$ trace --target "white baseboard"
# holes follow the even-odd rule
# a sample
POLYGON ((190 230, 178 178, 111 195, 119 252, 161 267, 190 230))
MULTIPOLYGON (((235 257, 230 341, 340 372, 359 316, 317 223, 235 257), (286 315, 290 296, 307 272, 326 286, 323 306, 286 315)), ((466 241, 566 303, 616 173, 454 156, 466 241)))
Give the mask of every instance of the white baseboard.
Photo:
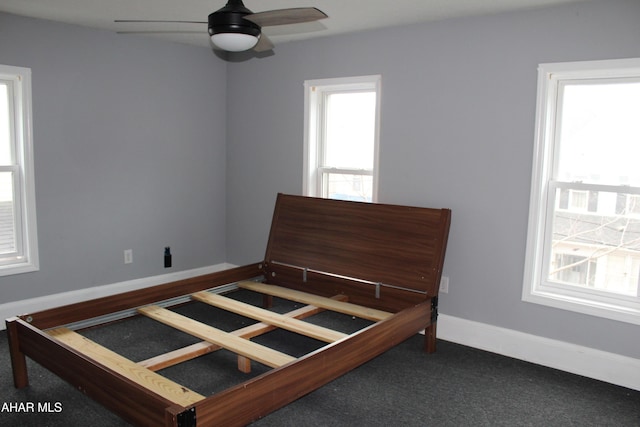
POLYGON ((441 314, 438 318, 437 334, 438 338, 445 340, 564 371, 640 391, 640 359, 633 358, 599 350, 490 325, 441 314))
MULTIPOLYGON (((215 265, 189 270, 138 279, 112 284, 88 288, 12 302, 0 304, 0 320, 15 316, 39 311, 83 301, 99 298, 116 294, 194 277, 224 270, 235 267, 235 265, 224 263, 215 265)), ((3 320, 0 325, 0 330, 7 329, 3 320)))

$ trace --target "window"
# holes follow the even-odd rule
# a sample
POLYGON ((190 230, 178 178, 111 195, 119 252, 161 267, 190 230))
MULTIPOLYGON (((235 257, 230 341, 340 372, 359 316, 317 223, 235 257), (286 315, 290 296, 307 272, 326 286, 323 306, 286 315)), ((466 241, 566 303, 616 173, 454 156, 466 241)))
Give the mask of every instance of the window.
POLYGON ((31 113, 31 76, 30 69, 0 65, 0 276, 38 270, 38 265, 34 185, 33 174, 31 113))
POLYGON ((336 199, 375 202, 377 198, 377 179, 380 97, 380 75, 348 78, 313 80, 305 81, 305 153, 303 191, 304 195, 336 199))
POLYGON ((523 300, 632 323, 640 324, 640 169, 638 165, 640 152, 640 58, 626 60, 541 64, 539 68, 536 134, 523 296, 523 300))

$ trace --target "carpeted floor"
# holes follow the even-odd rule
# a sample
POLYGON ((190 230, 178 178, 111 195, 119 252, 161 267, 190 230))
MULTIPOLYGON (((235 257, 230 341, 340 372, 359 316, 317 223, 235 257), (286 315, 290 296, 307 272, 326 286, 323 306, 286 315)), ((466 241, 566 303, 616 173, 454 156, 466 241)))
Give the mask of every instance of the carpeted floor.
MULTIPOLYGON (((255 426, 633 426, 640 427, 640 392, 624 388, 443 341, 438 341, 438 351, 430 356, 423 352, 423 336, 416 336, 335 381, 254 423, 255 426)), ((40 366, 29 361, 30 387, 19 390, 13 388, 6 333, 0 333, 0 426, 92 426, 124 426, 128 424, 40 366), (27 410, 30 402, 37 409, 33 412, 10 412, 6 410, 22 403, 27 410), (38 411, 38 406, 49 408, 51 412, 38 411)), ((146 318, 135 318, 86 331, 81 333, 133 360, 140 360, 198 341, 191 337, 146 318)), ((235 356, 225 351, 218 351, 187 363, 164 370, 160 373, 207 396, 249 378, 236 370, 235 356)), ((199 303, 192 303, 174 310, 226 330, 233 330, 254 322, 199 303)), ((296 357, 322 345, 318 342, 283 331, 276 331, 254 339, 296 357)), ((333 313, 323 313, 307 320, 346 332, 351 332, 365 326, 366 322, 333 313)), ((238 292, 233 297, 259 304, 255 294, 238 292)), ((275 311, 288 311, 294 307, 276 298, 275 311)), ((252 375, 257 375, 268 369, 254 363, 252 375)))

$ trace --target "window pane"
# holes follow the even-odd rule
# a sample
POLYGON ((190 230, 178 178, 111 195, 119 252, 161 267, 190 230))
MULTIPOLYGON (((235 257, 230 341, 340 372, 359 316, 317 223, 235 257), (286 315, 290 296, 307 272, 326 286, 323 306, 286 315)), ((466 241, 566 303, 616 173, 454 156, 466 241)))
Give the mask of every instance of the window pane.
POLYGON ((37 238, 34 188, 31 115, 31 69, 0 64, 0 276, 5 276, 38 270, 37 238))
POLYGON ((372 197, 373 177, 370 175, 335 173, 324 173, 324 187, 328 193, 323 196, 331 199, 350 200, 355 201, 372 202, 372 197))
POLYGON ((359 93, 332 93, 327 96, 326 116, 326 143, 324 165, 341 168, 364 169, 373 169, 374 163, 374 144, 376 96, 375 92, 361 92, 359 93))
POLYGON ((572 209, 582 211, 586 211, 587 209, 588 195, 588 191, 583 191, 571 190, 569 194, 570 196, 570 205, 572 209))
POLYGON ((11 172, 0 172, 0 254, 4 254, 16 252, 16 233, 14 207, 13 192, 13 178, 11 172))
POLYGON ((568 182, 579 182, 613 185, 623 185, 640 186, 640 169, 637 162, 640 154, 640 82, 615 82, 604 84, 567 84, 563 86, 560 137, 560 146, 557 179, 568 182))
POLYGON ((8 165, 12 164, 10 130, 10 115, 9 113, 10 109, 7 83, 0 82, 0 165, 8 165))
POLYGON ((639 291, 638 283, 640 274, 640 218, 637 195, 599 191, 583 191, 575 193, 588 193, 589 200, 596 200, 594 212, 586 212, 586 209, 560 208, 563 190, 557 189, 556 194, 556 207, 553 218, 551 251, 548 255, 550 261, 549 265, 548 280, 561 283, 626 295, 637 296, 639 291))

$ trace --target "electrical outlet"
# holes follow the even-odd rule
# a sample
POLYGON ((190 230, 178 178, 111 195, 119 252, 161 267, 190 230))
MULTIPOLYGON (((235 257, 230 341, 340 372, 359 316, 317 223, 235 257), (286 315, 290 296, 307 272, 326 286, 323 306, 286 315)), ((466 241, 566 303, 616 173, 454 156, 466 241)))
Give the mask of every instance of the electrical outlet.
POLYGON ((133 261, 132 253, 132 249, 127 249, 129 250, 124 250, 124 263, 127 264, 131 264, 133 261))
POLYGON ((449 277, 447 276, 442 276, 441 278, 439 290, 440 293, 448 293, 449 287, 449 277))

